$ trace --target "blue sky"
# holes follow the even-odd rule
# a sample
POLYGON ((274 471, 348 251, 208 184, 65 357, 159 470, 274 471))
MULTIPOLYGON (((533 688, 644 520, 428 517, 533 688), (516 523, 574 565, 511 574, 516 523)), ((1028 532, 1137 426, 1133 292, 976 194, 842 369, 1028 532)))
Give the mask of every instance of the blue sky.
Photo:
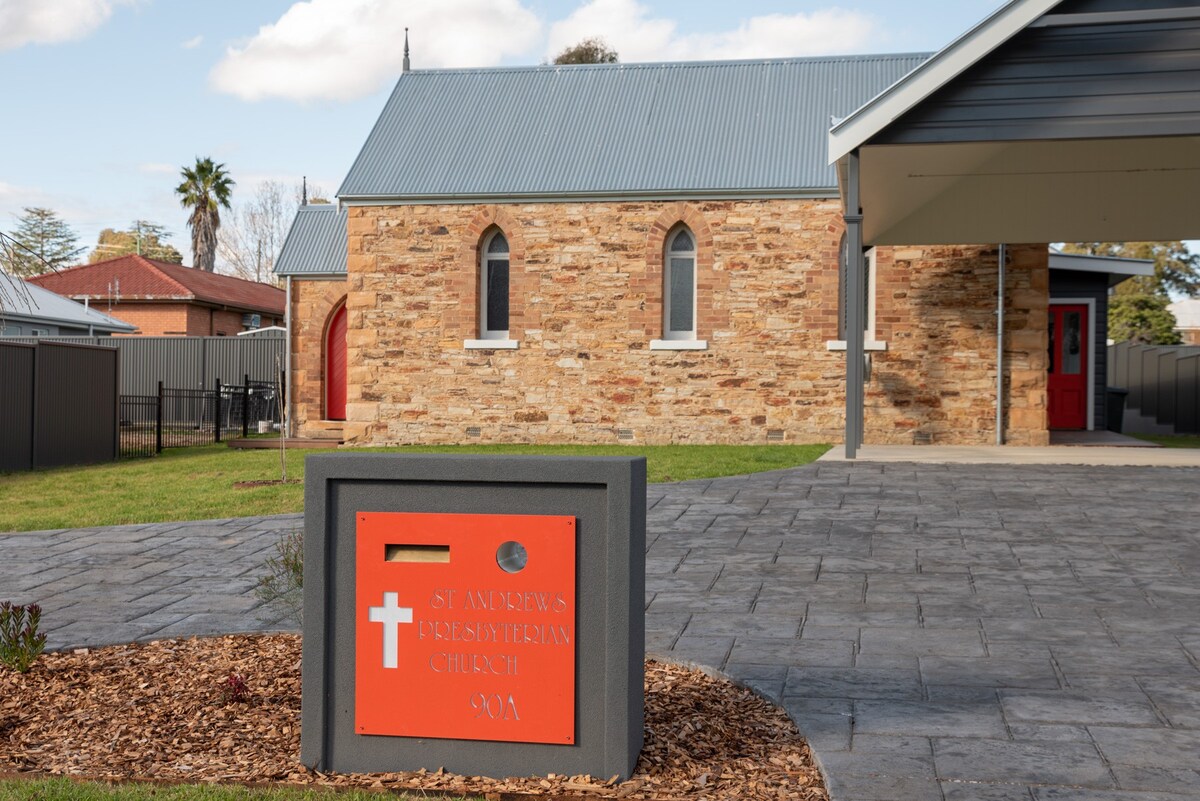
POLYGON ((917 1, 845 0, 839 4, 790 0, 746 0, 740 3, 687 0, 383 0, 207 0, 202 4, 172 0, 0 0, 0 90, 5 101, 0 131, 0 230, 11 231, 23 206, 47 206, 59 212, 90 247, 103 227, 124 227, 137 217, 165 224, 190 262, 185 216, 173 194, 180 166, 206 155, 225 163, 238 184, 235 203, 266 178, 297 184, 301 175, 333 194, 379 112, 400 68, 396 32, 411 26, 413 67, 538 64, 566 45, 595 32, 604 36, 628 61, 825 54, 831 52, 904 52, 937 50, 1001 5, 1000 0, 917 1))

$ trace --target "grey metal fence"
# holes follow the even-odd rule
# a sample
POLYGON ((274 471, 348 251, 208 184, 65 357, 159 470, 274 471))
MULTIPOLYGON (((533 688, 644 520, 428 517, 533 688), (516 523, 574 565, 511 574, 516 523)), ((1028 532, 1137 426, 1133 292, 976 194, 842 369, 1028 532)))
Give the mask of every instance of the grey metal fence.
POLYGON ((118 457, 118 383, 120 354, 113 348, 43 341, 31 345, 0 340, 0 470, 7 471, 108 461, 118 457))
POLYGON ((1109 346, 1109 384, 1129 390, 1126 404, 1125 431, 1133 433, 1186 434, 1200 434, 1200 346, 1149 346, 1125 342, 1109 346))
POLYGON ((247 374, 255 381, 272 383, 283 368, 286 339, 280 334, 251 337, 9 337, 0 340, 11 343, 60 342, 99 346, 118 349, 121 355, 121 374, 120 393, 128 395, 153 395, 160 380, 165 386, 201 390, 211 388, 216 380, 234 380, 247 374))

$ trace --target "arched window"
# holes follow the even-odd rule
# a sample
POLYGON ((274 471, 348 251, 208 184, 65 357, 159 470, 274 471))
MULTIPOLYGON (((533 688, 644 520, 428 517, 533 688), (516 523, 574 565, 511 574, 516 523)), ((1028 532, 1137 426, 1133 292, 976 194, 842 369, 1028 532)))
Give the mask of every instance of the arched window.
POLYGON ((696 241, 692 232, 685 226, 681 225, 669 232, 666 241, 666 250, 663 261, 663 313, 663 340, 696 340, 696 241))
POLYGON ((480 267, 479 334, 480 339, 508 340, 509 334, 509 245, 502 232, 496 229, 482 242, 480 267))

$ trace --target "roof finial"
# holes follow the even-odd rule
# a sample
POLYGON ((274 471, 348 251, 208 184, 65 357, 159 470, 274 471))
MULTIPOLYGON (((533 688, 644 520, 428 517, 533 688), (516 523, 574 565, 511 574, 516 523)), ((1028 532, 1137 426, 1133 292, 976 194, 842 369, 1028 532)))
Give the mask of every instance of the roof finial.
POLYGON ((408 28, 405 26, 405 34, 402 72, 406 73, 410 71, 409 45, 408 38, 408 28))
POLYGON ((302 201, 301 205, 306 207, 307 203, 307 189, 306 176, 302 176, 302 201))

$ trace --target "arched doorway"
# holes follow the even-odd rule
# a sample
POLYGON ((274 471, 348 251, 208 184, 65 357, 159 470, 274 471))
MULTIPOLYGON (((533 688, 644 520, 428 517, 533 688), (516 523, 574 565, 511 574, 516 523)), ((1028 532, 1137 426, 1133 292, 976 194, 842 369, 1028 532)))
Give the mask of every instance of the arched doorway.
POLYGON ((343 302, 333 313, 326 330, 324 353, 325 369, 325 411, 324 418, 328 420, 346 420, 347 379, 347 308, 343 302))

